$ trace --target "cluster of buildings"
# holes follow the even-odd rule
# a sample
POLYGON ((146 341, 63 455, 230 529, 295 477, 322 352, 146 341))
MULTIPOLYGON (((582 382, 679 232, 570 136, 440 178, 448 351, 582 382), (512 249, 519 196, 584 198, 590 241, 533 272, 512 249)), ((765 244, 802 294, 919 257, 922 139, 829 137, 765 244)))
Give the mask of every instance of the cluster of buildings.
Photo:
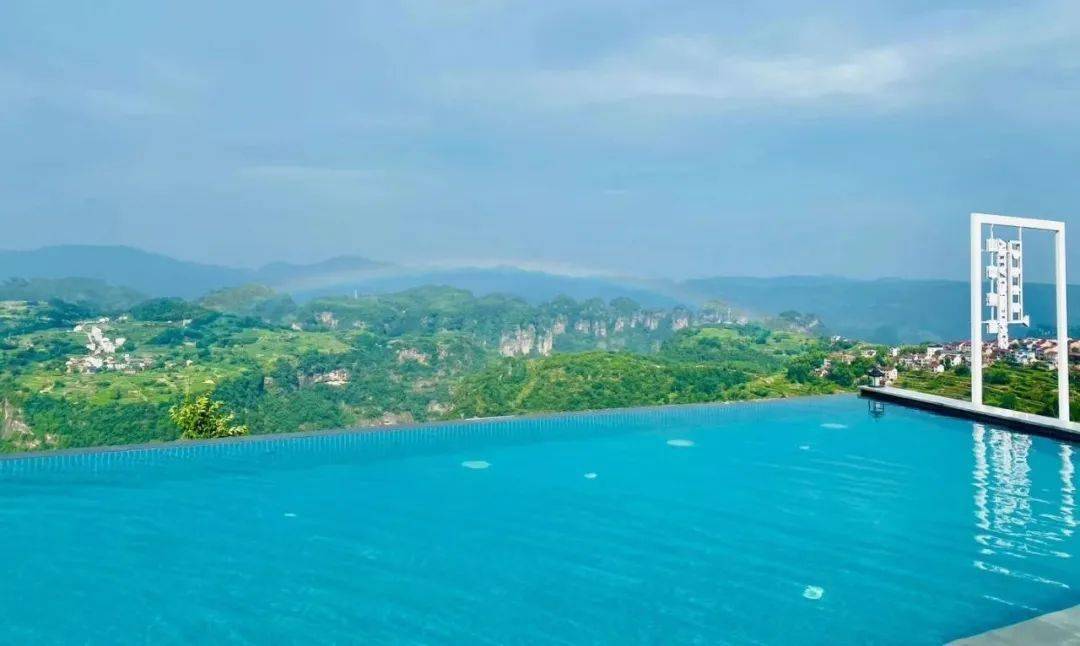
MULTIPOLYGON (((151 367, 152 361, 145 357, 135 357, 126 353, 118 354, 119 349, 126 344, 126 338, 120 337, 109 339, 98 325, 82 324, 75 326, 74 332, 86 334, 88 341, 86 345, 89 354, 69 358, 66 363, 67 373, 93 373, 104 371, 138 372, 151 367)), ((107 323, 109 319, 102 319, 99 323, 107 323)))
MULTIPOLYGON (((1026 337, 1028 338, 1011 339, 1004 349, 992 344, 983 344, 983 365, 989 365, 997 361, 1006 361, 1020 365, 1042 367, 1051 370, 1056 368, 1059 351, 1057 340, 1050 338, 1026 337)), ((942 373, 946 369, 968 364, 970 360, 971 350, 970 342, 965 341, 937 346, 930 346, 921 351, 900 353, 899 360, 901 365, 914 369, 927 369, 942 373)), ((1070 361, 1080 361, 1080 340, 1070 340, 1067 350, 1070 361)))
MULTIPOLYGON (((938 373, 970 365, 971 344, 968 340, 937 345, 890 348, 871 374, 871 378, 879 378, 886 386, 896 380, 901 371, 926 371, 938 373)), ((1058 342, 1054 339, 1030 337, 1010 340, 1005 349, 989 342, 982 347, 984 367, 1000 361, 1052 370, 1056 368, 1058 355, 1058 342)), ((856 349, 834 354, 833 359, 851 363, 856 356, 873 357, 878 354, 874 349, 868 348, 860 350, 856 349)), ((1070 340, 1068 347, 1069 362, 1080 363, 1080 340, 1070 340)), ((829 359, 820 370, 827 374, 829 359)))
POLYGON ((940 373, 952 368, 957 368, 970 363, 971 343, 966 341, 939 345, 934 345, 906 350, 898 347, 890 348, 889 354, 896 365, 906 370, 920 370, 940 373))
MULTIPOLYGON (((1003 353, 1020 365, 1040 365, 1052 370, 1056 367, 1059 350, 1056 339, 1034 338, 1013 339, 1008 350, 1003 353)), ((1069 340, 1067 351, 1070 362, 1080 361, 1080 340, 1069 340)))

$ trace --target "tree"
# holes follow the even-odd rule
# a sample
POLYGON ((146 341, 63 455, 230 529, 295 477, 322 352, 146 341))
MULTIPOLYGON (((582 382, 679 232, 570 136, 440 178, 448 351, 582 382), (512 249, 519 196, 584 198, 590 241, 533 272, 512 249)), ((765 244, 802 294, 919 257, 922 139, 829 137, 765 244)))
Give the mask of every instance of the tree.
POLYGON ((843 387, 849 387, 853 385, 856 379, 856 374, 850 365, 840 364, 833 365, 828 376, 829 380, 843 387))
POLYGON ((181 439, 199 439, 229 437, 245 435, 249 433, 248 427, 244 425, 230 425, 234 418, 234 414, 221 412, 224 402, 212 400, 207 394, 192 400, 187 400, 182 403, 172 407, 169 412, 170 417, 181 430, 181 439))
POLYGON ((809 383, 814 377, 813 371, 815 366, 810 360, 802 359, 796 359, 789 364, 786 370, 787 379, 795 383, 809 383))
POLYGON ((191 319, 207 314, 209 311, 195 304, 186 301, 180 298, 171 297, 167 298, 158 298, 145 301, 136 305, 131 308, 131 316, 137 320, 144 321, 154 321, 161 322, 191 319))

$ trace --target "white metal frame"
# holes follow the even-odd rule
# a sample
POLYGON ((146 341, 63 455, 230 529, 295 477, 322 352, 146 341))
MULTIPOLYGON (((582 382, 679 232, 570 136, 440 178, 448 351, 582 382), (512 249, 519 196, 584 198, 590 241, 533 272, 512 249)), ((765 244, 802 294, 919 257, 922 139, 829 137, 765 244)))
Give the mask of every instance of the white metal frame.
POLYGON ((983 259, 982 250, 984 225, 992 225, 1054 232, 1056 307, 1058 395, 1058 418, 1069 422, 1069 379, 1066 292, 1065 228, 1064 222, 976 213, 971 213, 971 402, 976 405, 983 405, 982 355, 983 335, 983 259))

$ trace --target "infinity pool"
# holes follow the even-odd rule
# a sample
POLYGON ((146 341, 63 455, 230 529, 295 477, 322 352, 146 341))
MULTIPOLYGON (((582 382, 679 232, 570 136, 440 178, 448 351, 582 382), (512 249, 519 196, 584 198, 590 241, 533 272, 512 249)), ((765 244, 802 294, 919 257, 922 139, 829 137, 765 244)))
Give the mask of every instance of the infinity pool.
POLYGON ((1080 603, 1080 540, 1076 535, 1074 451, 1069 445, 894 406, 882 409, 850 395, 776 402, 656 409, 456 424, 390 432, 365 432, 0 461, 0 632, 5 643, 419 643, 433 644, 920 643, 935 644, 1080 603))

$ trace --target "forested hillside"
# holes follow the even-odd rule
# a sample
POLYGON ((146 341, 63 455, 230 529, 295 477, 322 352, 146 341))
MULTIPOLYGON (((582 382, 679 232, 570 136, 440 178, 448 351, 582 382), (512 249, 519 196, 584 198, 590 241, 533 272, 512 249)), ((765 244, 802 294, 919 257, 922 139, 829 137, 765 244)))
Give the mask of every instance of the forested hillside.
POLYGON ((492 295, 480 297, 449 287, 426 287, 388 295, 322 298, 302 303, 264 287, 252 285, 217 290, 196 301, 162 297, 126 304, 129 292, 82 290, 98 296, 77 301, 10 299, 0 304, 0 444, 6 451, 171 440, 180 434, 167 413, 170 407, 197 395, 209 395, 255 433, 287 432, 359 425, 373 425, 517 412, 719 400, 828 391, 835 386, 826 383, 796 384, 787 378, 787 365, 822 352, 818 320, 794 313, 750 325, 735 309, 719 304, 698 310, 644 308, 628 299, 578 301, 561 297, 535 306, 515 297, 492 295))
POLYGON ((531 359, 511 358, 496 362, 478 374, 467 376, 454 391, 453 410, 463 416, 485 416, 547 411, 585 410, 617 407, 693 403, 836 392, 840 386, 828 380, 806 380, 804 384, 788 379, 785 369, 793 360, 821 349, 821 342, 798 332, 775 332, 756 326, 722 326, 681 331, 665 342, 658 352, 649 355, 595 351, 531 359))

